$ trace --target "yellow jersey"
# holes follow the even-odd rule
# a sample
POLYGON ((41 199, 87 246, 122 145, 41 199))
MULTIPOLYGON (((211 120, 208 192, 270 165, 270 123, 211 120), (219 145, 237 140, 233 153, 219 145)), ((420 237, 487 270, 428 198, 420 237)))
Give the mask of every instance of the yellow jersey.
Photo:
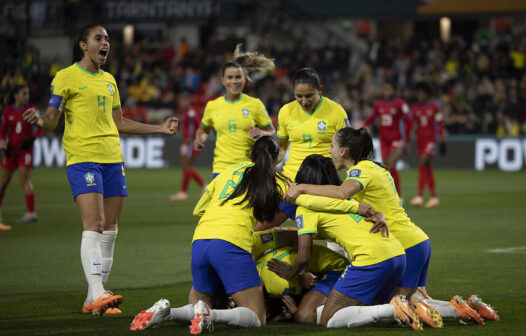
POLYGON ((224 169, 232 165, 240 162, 249 160, 249 153, 255 140, 248 135, 248 133, 251 127, 257 127, 264 128, 272 123, 261 100, 242 93, 241 98, 234 102, 227 101, 224 96, 218 98, 207 103, 202 120, 202 125, 216 129, 217 135, 216 146, 214 152, 213 169, 213 173, 219 173, 224 169))
POLYGON ((304 158, 312 154, 319 154, 328 157, 333 135, 340 129, 350 125, 346 112, 341 105, 327 98, 322 96, 319 104, 313 112, 306 112, 297 101, 290 102, 282 107, 279 112, 278 119, 278 126, 277 137, 290 141, 290 148, 289 157, 283 168, 283 174, 288 178, 294 181, 297 172, 304 158))
POLYGON ((384 214, 390 233, 399 240, 405 250, 429 238, 422 229, 421 229, 412 222, 403 208, 400 204, 400 200, 398 195, 391 175, 388 170, 368 160, 364 160, 355 165, 347 170, 346 180, 354 180, 360 183, 363 189, 352 197, 359 202, 370 204, 374 211, 379 211, 384 214))
POLYGON ((123 161, 119 138, 119 134, 112 115, 112 110, 120 108, 121 103, 115 79, 112 75, 100 69, 96 73, 92 73, 80 67, 79 63, 74 64, 58 72, 52 80, 50 106, 52 100, 60 102, 60 106, 52 105, 65 113, 65 128, 63 138, 63 146, 66 153, 67 165, 83 162, 108 163, 115 163, 123 161))
POLYGON ((386 238, 382 237, 381 233, 369 233, 372 223, 367 222, 360 216, 352 213, 344 214, 338 214, 313 211, 300 206, 296 212, 296 222, 298 229, 298 235, 307 234, 318 234, 326 238, 334 241, 344 248, 348 255, 353 266, 366 266, 373 265, 394 257, 405 254, 404 250, 398 240, 392 236, 386 238))
MULTIPOLYGON (((248 201, 235 205, 245 197, 245 194, 231 200, 222 205, 223 201, 227 199, 232 193, 241 180, 246 169, 254 165, 252 162, 242 162, 224 169, 205 189, 205 192, 194 209, 194 215, 201 217, 194 232, 192 242, 199 239, 219 239, 227 241, 250 253, 251 253, 253 244, 253 232, 256 222, 252 208, 247 208, 248 201)), ((276 181, 284 194, 286 182, 279 179, 276 181)))
MULTIPOLYGON (((268 269, 267 262, 274 258, 293 265, 297 256, 297 251, 295 247, 291 246, 284 247, 272 250, 266 253, 256 261, 257 268, 262 282, 263 287, 271 297, 281 297, 286 291, 298 295, 302 292, 302 286, 297 276, 287 281, 268 269)), ((342 271, 350 263, 347 259, 339 254, 330 250, 323 246, 313 245, 311 256, 309 263, 306 269, 311 272, 321 277, 322 281, 326 272, 333 271, 342 271)))

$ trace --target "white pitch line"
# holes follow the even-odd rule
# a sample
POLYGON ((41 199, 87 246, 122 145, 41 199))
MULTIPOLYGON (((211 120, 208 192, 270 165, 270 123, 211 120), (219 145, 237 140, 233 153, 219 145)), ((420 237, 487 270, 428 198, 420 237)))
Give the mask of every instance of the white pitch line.
POLYGON ((491 253, 510 254, 526 254, 526 246, 520 246, 518 247, 505 248, 491 249, 486 251, 486 252, 491 253))

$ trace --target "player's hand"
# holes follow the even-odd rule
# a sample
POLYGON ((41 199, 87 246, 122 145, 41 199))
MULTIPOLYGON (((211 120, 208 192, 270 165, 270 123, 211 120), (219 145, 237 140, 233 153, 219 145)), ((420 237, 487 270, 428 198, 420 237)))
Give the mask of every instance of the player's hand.
POLYGON ((290 203, 294 203, 295 199, 300 195, 303 193, 300 186, 294 184, 288 180, 289 188, 285 194, 284 193, 283 200, 286 202, 290 203))
POLYGON ((285 306, 282 311, 285 318, 289 320, 292 319, 293 315, 297 312, 298 309, 295 300, 289 295, 284 295, 283 297, 282 295, 282 300, 285 306), (290 314, 291 316, 288 315, 290 314))
POLYGON ((7 142, 3 140, 0 140, 0 150, 4 150, 4 152, 7 148, 7 142))
POLYGON ((447 146, 445 142, 440 142, 439 147, 439 151, 441 156, 445 156, 447 152, 447 146))
POLYGON ((364 219, 367 221, 372 222, 374 223, 369 232, 374 233, 381 232, 382 236, 382 237, 387 238, 389 237, 389 232, 385 217, 381 212, 376 212, 373 216, 367 217, 364 219))
POLYGON ((251 125, 248 134, 251 138, 256 139, 264 135, 263 131, 259 128, 251 125))
POLYGON ((161 134, 172 135, 177 134, 178 128, 178 118, 174 116, 168 118, 160 125, 161 129, 159 133, 161 134))
POLYGON ((267 264, 268 268, 273 272, 279 276, 284 279, 288 279, 288 277, 293 267, 289 264, 280 260, 274 258, 267 262, 267 264))
POLYGON ((365 217, 370 217, 374 215, 374 213, 371 206, 369 204, 363 203, 359 203, 359 208, 358 206, 357 214, 362 216, 365 217))
POLYGON ((38 112, 35 108, 28 108, 22 115, 24 120, 32 125, 41 127, 43 124, 43 120, 39 117, 38 112))
POLYGON ((298 275, 301 284, 303 288, 308 289, 312 288, 316 283, 318 278, 312 273, 307 271, 304 272, 298 275))
POLYGON ((196 137, 194 140, 194 148, 196 151, 200 151, 204 149, 205 145, 206 138, 206 134, 203 134, 201 137, 197 136, 196 137))

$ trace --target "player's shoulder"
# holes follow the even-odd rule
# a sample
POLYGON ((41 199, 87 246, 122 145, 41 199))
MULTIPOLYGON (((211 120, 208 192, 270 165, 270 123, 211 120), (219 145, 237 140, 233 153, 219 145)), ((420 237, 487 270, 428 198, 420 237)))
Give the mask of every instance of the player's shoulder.
POLYGON ((73 64, 56 72, 54 79, 56 80, 60 80, 65 79, 72 76, 77 72, 77 68, 76 64, 73 64))
POLYGON ((216 98, 209 100, 206 105, 206 108, 216 108, 219 106, 226 104, 224 97, 225 96, 220 96, 216 98))
POLYGON ((294 110, 299 108, 300 107, 297 101, 295 100, 285 104, 281 107, 279 112, 282 113, 289 113, 294 110))
POLYGON ((241 98, 241 102, 242 101, 246 103, 257 104, 261 103, 262 105, 262 101, 259 98, 255 97, 253 97, 247 94, 243 94, 241 98))
POLYGON ((115 84, 116 84, 116 82, 114 76, 112 74, 101 69, 100 70, 100 74, 104 79, 109 81, 115 84))

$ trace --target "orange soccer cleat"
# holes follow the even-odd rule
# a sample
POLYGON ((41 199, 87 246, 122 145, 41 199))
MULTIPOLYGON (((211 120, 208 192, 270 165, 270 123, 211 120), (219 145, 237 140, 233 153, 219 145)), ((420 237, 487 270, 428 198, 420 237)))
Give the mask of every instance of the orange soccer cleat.
POLYGON ((435 309, 430 306, 424 301, 423 297, 417 294, 413 294, 409 300, 410 306, 417 316, 428 325, 434 328, 443 328, 444 324, 442 318, 436 309, 435 309))
POLYGON ((489 320, 497 321, 499 320, 499 316, 495 309, 490 305, 485 303, 476 295, 471 295, 466 301, 467 304, 472 308, 483 318, 489 320))
POLYGON ((440 202, 438 198, 437 197, 433 197, 429 199, 427 203, 426 201, 425 208, 431 208, 438 207, 440 204, 440 202))
POLYGON ((169 200, 172 201, 180 201, 187 200, 188 198, 188 194, 185 192, 181 191, 176 194, 170 195, 169 200))
POLYGON ((422 323, 419 318, 416 314, 410 307, 406 299, 402 295, 398 295, 391 298, 390 304, 394 306, 395 312, 395 317, 396 321, 400 324, 406 324, 411 326, 415 330, 419 331, 423 330, 422 323))
POLYGON ((11 230, 11 226, 3 224, 4 223, 0 223, 0 231, 7 231, 11 230))
POLYGON ((190 329, 191 334, 198 335, 196 334, 201 334, 204 328, 208 329, 209 331, 213 331, 214 327, 212 319, 212 313, 210 309, 206 303, 200 300, 194 305, 194 319, 192 319, 190 329))
MULTIPOLYGON (((83 308, 83 312, 86 313, 91 312, 95 316, 101 316, 106 313, 108 309, 113 308, 117 308, 122 302, 124 298, 120 295, 113 295, 111 292, 107 291, 90 304, 84 304, 83 308)), ((118 314, 114 309, 110 314, 118 314)))
POLYGON ((457 311, 460 318, 461 319, 467 322, 472 322, 477 323, 483 325, 485 324, 483 318, 473 309, 465 302, 461 296, 456 295, 450 300, 449 305, 454 307, 457 311))

